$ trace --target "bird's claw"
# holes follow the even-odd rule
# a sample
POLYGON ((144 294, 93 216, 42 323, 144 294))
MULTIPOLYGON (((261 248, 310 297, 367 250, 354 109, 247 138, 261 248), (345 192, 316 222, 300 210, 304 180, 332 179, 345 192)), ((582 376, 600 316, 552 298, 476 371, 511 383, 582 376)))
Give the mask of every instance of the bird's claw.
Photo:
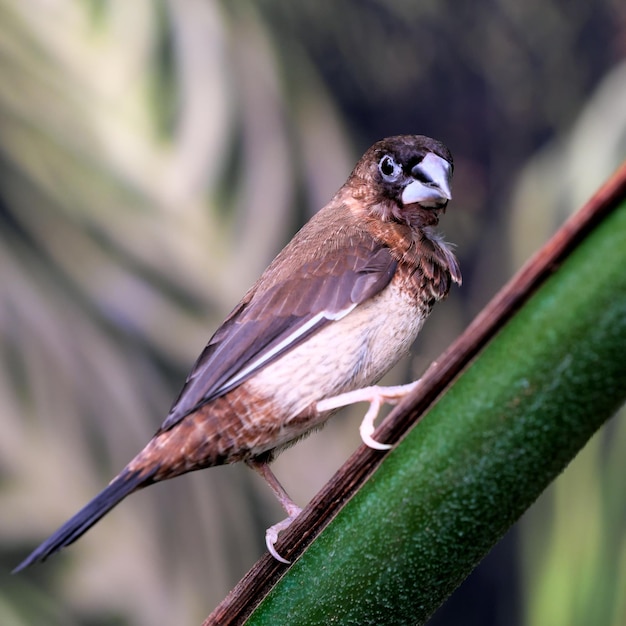
POLYGON ((284 558, 278 553, 275 547, 275 543, 277 542, 279 533, 287 529, 302 510, 298 508, 289 512, 289 516, 280 522, 270 527, 266 531, 266 545, 269 552, 275 559, 282 563, 289 565, 292 562, 284 558))
POLYGON ((301 513, 302 509, 292 501, 285 490, 271 470, 268 463, 253 458, 246 461, 248 465, 262 476, 277 498, 288 516, 287 518, 276 524, 270 527, 266 531, 266 545, 269 552, 275 559, 284 564, 290 564, 290 562, 279 555, 275 547, 279 533, 288 528, 295 519, 301 513))
POLYGON ((380 450, 387 450, 393 447, 389 444, 386 444, 379 442, 372 437, 375 430, 374 422, 380 410, 382 403, 381 398, 377 397, 370 401, 370 406, 361 423, 359 429, 360 436, 364 444, 373 449, 380 450))
POLYGON ((372 436, 375 429, 374 423, 383 403, 395 404, 419 385, 420 381, 418 380, 411 383, 404 385, 386 387, 382 386, 372 386, 352 391, 319 401, 316 406, 317 410, 321 412, 332 410, 358 402, 368 401, 370 406, 362 421, 359 429, 361 438, 364 444, 373 449, 382 450, 391 449, 391 445, 378 442, 372 436))

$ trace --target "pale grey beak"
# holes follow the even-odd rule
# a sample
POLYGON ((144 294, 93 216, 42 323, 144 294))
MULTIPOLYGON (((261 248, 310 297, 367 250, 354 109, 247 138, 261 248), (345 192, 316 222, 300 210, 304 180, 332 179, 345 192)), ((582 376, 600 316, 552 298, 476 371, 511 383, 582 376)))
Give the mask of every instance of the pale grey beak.
POLYGON ((430 152, 419 164, 414 167, 411 173, 414 179, 404 188, 401 198, 404 205, 418 203, 425 207, 438 207, 446 204, 451 198, 450 186, 452 167, 449 162, 430 152))

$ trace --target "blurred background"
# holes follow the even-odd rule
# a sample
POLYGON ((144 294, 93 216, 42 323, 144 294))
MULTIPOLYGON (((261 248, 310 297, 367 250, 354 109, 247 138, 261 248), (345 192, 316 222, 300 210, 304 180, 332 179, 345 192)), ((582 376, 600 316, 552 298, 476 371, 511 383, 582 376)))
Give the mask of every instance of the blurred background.
MULTIPOLYGON (((439 228, 457 245, 465 284, 435 309, 411 354, 386 380, 399 383, 418 377, 525 260, 626 159, 626 5, 620 0, 477 0, 472 3, 393 0, 132 0, 0 0, 0 623, 4 625, 122 626, 200 623, 264 551, 264 529, 284 516, 267 487, 246 467, 230 466, 189 475, 132 496, 68 550, 14 578, 7 574, 26 554, 92 497, 146 443, 166 415, 193 362, 218 324, 302 223, 330 199, 363 151, 375 140, 398 133, 425 133, 446 142, 455 156, 454 199, 439 228)), ((618 418, 607 426, 431 620, 433 625, 626 625, 626 422, 618 418)), ((304 505, 359 444, 361 405, 279 458, 274 469, 294 499, 304 505)))

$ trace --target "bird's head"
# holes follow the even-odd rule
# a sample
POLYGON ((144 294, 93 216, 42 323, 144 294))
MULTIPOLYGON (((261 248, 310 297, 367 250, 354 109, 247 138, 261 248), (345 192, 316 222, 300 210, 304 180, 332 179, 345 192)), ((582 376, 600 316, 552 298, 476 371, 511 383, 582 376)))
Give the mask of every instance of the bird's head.
POLYGON ((379 141, 368 150, 356 166, 348 182, 352 189, 354 196, 367 206, 371 216, 386 222, 394 221, 412 226, 423 226, 437 224, 439 212, 445 209, 451 197, 450 186, 453 168, 453 161, 449 150, 444 144, 428 137, 417 135, 401 135, 379 141))

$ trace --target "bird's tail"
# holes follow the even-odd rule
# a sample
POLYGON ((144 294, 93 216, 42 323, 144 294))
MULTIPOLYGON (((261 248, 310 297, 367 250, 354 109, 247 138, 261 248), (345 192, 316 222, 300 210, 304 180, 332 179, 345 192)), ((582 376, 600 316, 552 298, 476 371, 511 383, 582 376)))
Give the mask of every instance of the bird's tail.
POLYGON ((38 561, 43 561, 49 556, 75 541, 108 512, 127 496, 134 491, 150 483, 154 472, 148 473, 125 469, 100 493, 37 548, 11 572, 16 573, 38 561))

